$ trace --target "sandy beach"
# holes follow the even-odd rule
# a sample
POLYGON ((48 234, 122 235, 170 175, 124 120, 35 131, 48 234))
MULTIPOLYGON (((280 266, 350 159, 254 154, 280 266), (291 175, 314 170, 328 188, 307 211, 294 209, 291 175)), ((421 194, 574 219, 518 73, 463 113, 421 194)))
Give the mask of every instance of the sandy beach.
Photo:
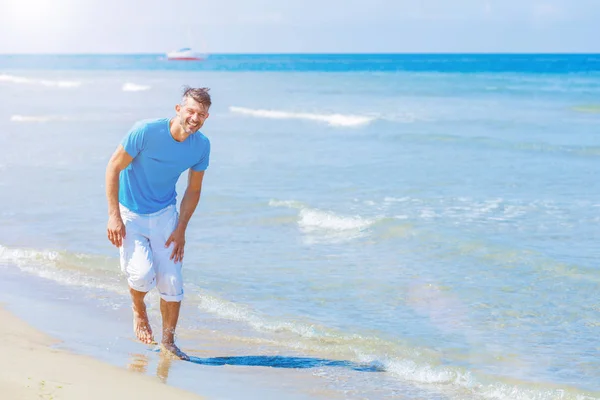
POLYGON ((0 309, 0 372, 0 397, 4 400, 36 400, 125 399, 143 398, 148 399, 201 399, 196 395, 164 384, 159 379, 107 364, 85 356, 70 353, 53 347, 58 341, 34 329, 26 323, 5 310, 0 309))

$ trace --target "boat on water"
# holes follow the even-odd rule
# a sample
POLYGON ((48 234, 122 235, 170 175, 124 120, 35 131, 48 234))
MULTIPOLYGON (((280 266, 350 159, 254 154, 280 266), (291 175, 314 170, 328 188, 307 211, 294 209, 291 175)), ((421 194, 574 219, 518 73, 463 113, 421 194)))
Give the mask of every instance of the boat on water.
POLYGON ((167 53, 167 60, 176 61, 201 61, 206 59, 206 55, 195 51, 190 48, 181 48, 181 49, 167 53))

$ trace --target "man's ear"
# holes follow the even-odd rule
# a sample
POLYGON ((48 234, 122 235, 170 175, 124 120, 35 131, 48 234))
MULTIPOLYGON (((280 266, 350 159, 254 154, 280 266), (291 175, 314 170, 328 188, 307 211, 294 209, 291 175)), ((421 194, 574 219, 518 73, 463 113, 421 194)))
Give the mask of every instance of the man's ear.
POLYGON ((179 113, 180 113, 181 109, 181 105, 179 104, 178 103, 175 107, 176 112, 179 113))

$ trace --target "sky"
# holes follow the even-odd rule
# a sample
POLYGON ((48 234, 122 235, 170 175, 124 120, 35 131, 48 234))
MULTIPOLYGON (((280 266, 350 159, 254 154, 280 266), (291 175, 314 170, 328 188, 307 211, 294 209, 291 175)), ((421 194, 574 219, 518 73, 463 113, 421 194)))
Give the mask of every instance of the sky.
POLYGON ((600 52, 600 0, 194 0, 0 0, 0 53, 162 53, 182 47, 190 46, 199 51, 214 53, 343 53, 518 52, 600 52))

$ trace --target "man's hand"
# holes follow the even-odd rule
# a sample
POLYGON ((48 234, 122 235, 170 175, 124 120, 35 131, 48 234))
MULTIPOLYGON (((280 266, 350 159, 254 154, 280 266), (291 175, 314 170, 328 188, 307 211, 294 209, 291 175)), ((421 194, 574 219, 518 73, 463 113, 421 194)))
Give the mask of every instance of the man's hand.
POLYGON ((185 229, 178 225, 171 234, 166 242, 165 247, 168 248, 172 242, 174 245, 172 253, 170 259, 176 262, 182 262, 184 254, 185 238, 185 229))
POLYGON ((111 243, 117 247, 121 247, 123 238, 125 237, 126 231, 125 226, 120 215, 110 215, 107 226, 107 232, 108 238, 111 243))
POLYGON ((177 226, 171 234, 166 242, 165 247, 168 248, 173 242, 174 246, 170 259, 176 262, 181 262, 184 256, 185 236, 185 231, 188 225, 188 223, 199 201, 203 178, 204 176, 204 171, 195 171, 190 168, 188 178, 188 186, 182 200, 180 208, 180 213, 177 226))
POLYGON ((109 218, 107 226, 107 235, 110 242, 117 247, 121 247, 123 239, 126 233, 125 227, 119 209, 119 173, 130 164, 133 159, 125 150, 120 143, 108 163, 106 169, 105 177, 106 193, 108 204, 108 212, 109 218))

